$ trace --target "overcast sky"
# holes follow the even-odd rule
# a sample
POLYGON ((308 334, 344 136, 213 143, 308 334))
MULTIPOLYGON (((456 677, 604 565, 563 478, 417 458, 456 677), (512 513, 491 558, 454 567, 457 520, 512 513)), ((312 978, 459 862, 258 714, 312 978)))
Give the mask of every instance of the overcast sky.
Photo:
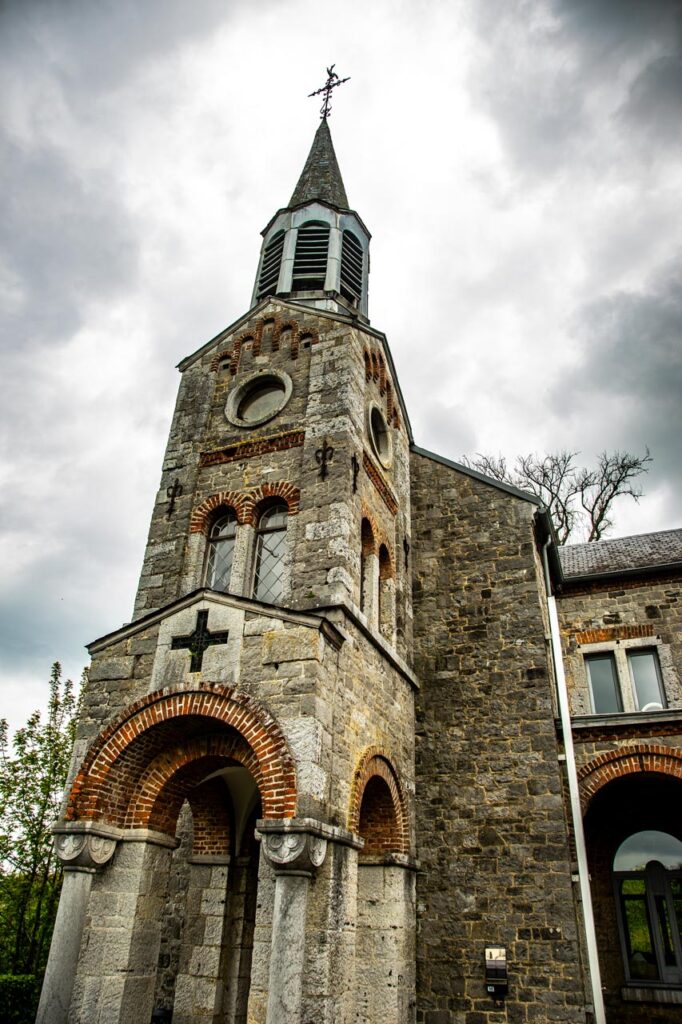
POLYGON ((644 500, 619 507, 613 536, 681 526, 682 314, 681 240, 682 122, 681 3, 670 0, 348 0, 98 0, 0 0, 0 301, 2 325, 0 508, 0 711, 16 725, 44 701, 50 665, 57 658, 75 678, 86 661, 84 644, 129 620, 178 381, 176 364, 247 310, 258 259, 261 229, 290 196, 318 125, 318 102, 306 95, 324 82, 326 64, 352 80, 337 91, 330 124, 349 199, 373 233, 369 317, 388 335, 418 444, 448 456, 576 449, 588 463, 600 449, 652 450, 644 500))

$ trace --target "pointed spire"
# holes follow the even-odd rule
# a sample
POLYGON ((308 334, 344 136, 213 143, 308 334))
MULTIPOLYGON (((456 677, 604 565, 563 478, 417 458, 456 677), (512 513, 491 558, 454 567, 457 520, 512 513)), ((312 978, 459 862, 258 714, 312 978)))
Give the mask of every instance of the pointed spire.
POLYGON ((324 202, 339 209, 348 210, 349 206, 326 117, 320 123, 304 168, 290 201, 289 207, 296 207, 317 200, 324 202))

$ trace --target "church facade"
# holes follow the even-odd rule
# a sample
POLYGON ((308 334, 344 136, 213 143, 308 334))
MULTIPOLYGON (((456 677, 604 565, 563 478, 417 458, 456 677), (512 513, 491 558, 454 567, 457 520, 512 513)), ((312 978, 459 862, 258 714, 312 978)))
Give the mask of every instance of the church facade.
POLYGON ((369 231, 348 202, 325 116, 291 200, 266 226, 251 307, 241 318, 180 364, 181 381, 131 623, 95 641, 63 814, 54 832, 65 881, 37 1020, 44 1024, 492 1024, 504 1021, 635 1023, 676 1020, 682 998, 682 830, 676 810, 682 776, 680 672, 682 531, 561 549, 538 499, 415 446, 387 340, 368 320, 369 231))

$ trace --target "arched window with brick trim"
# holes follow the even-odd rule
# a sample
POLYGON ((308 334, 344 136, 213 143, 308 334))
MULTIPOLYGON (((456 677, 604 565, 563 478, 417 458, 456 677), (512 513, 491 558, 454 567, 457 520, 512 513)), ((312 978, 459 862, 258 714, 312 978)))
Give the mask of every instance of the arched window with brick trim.
POLYGON ((369 519, 365 517, 361 523, 361 551, 360 574, 360 607, 372 625, 376 609, 376 544, 373 530, 369 519))
POLYGON ((385 544, 381 544, 379 551, 378 621, 381 634, 388 640, 393 642, 395 630, 395 588, 390 554, 385 544))
POLYGON ((236 537, 237 525, 237 519, 234 510, 222 508, 214 519, 209 531, 204 576, 204 585, 218 591, 229 592, 236 537))
POLYGON ((287 504, 280 499, 267 505, 259 516, 256 534, 254 569, 253 595, 256 599, 271 603, 278 603, 281 599, 283 591, 284 563, 288 510, 287 504))

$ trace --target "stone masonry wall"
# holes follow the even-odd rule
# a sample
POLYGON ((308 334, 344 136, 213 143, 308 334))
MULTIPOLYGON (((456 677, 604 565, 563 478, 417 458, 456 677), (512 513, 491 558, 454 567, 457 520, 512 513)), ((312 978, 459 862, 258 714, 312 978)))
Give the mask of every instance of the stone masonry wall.
POLYGON ((659 579, 615 581, 579 587, 567 586, 557 602, 562 634, 562 644, 572 715, 592 714, 584 655, 598 643, 614 647, 632 640, 640 640, 645 647, 650 642, 657 650, 662 672, 668 707, 682 707, 682 583, 679 576, 659 579))
MULTIPOLYGON (((205 541, 197 532, 197 511, 219 494, 236 508, 241 522, 253 527, 253 516, 241 513, 272 486, 285 495, 297 492, 288 523, 288 570, 283 604, 299 608, 321 607, 341 600, 360 605, 360 526, 363 515, 369 514, 390 554, 396 595, 397 649, 407 656, 412 618, 409 573, 403 551, 409 523, 409 471, 408 440, 395 401, 395 389, 384 363, 381 376, 366 373, 364 352, 380 350, 380 340, 337 317, 273 301, 231 333, 226 332, 184 370, 153 515, 135 608, 137 618, 202 585, 205 541), (293 392, 282 412, 255 428, 234 426, 225 415, 226 400, 247 376, 260 368, 288 374, 293 392), (370 443, 367 418, 372 402, 379 407, 389 426, 391 457, 382 467, 370 443), (170 516, 167 491, 177 479, 182 489, 170 516), (319 460, 323 446, 331 449, 324 478, 319 460)), ((249 594, 253 569, 247 550, 236 592, 249 594)))
POLYGON ((555 728, 533 544, 532 505, 413 452, 412 462, 415 646, 415 670, 422 686, 417 699, 416 765, 418 854, 422 869, 418 876, 417 1024, 485 1024, 489 1022, 583 1022, 584 999, 555 728), (510 992, 502 1008, 485 992, 483 960, 485 945, 507 946, 510 992))

